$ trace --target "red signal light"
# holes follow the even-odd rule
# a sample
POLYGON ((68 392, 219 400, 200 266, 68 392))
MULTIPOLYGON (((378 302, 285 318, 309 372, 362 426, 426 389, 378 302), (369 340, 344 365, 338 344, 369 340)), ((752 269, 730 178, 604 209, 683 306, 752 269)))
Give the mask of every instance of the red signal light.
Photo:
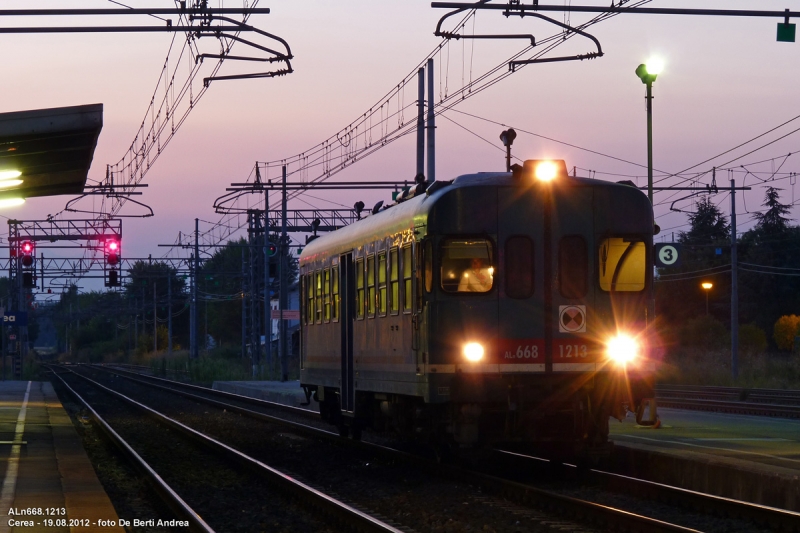
POLYGON ((20 246, 22 257, 21 261, 23 266, 28 267, 32 266, 34 260, 35 250, 35 246, 33 242, 29 241, 23 241, 20 246))
POLYGON ((116 266, 119 262, 120 250, 121 246, 119 240, 110 239, 105 241, 105 251, 106 261, 107 265, 112 266, 116 266))

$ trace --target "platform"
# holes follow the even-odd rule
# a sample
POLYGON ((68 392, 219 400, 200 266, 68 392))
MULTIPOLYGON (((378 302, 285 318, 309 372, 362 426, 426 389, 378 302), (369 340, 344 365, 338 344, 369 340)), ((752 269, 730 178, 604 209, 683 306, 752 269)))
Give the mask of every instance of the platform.
POLYGON ((213 389, 242 395, 282 404, 294 406, 319 413, 319 404, 311 398, 309 406, 301 405, 306 402, 305 394, 298 380, 284 382, 276 381, 215 381, 212 385, 213 389))
POLYGON ((631 415, 621 423, 610 419, 611 440, 616 444, 615 460, 633 475, 658 482, 677 485, 689 489, 796 511, 800 511, 800 420, 673 409, 659 409, 661 428, 637 426, 631 415))
POLYGON ((37 533, 42 532, 123 532, 125 528, 104 525, 101 521, 112 521, 118 524, 118 516, 96 475, 78 435, 49 382, 0 381, 0 475, 3 479, 0 494, 0 533, 11 532, 37 533), (52 526, 44 520, 52 520, 52 526), (34 514, 21 514, 27 511, 34 514))

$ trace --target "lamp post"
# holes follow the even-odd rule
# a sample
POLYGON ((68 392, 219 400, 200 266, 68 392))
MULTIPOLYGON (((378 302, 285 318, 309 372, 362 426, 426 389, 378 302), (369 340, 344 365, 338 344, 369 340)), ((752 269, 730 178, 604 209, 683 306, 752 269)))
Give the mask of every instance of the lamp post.
POLYGON ((701 288, 705 291, 706 297, 706 316, 710 315, 709 314, 709 302, 708 297, 709 299, 709 293, 713 286, 714 285, 710 282, 705 282, 701 283, 701 288))
POLYGON ((646 86, 647 135, 648 179, 648 197, 652 206, 653 202, 653 173, 652 150, 652 86, 664 65, 658 60, 651 59, 647 63, 639 65, 636 69, 636 74, 646 86))
MULTIPOLYGON (((635 73, 646 86, 647 133, 647 139, 648 197, 652 209, 653 203, 653 172, 652 149, 652 85, 663 68, 663 64, 659 60, 651 59, 645 64, 640 64, 636 69, 635 73)), ((651 282, 649 294, 647 313, 647 320, 648 326, 655 321, 655 306, 654 283, 651 282)))

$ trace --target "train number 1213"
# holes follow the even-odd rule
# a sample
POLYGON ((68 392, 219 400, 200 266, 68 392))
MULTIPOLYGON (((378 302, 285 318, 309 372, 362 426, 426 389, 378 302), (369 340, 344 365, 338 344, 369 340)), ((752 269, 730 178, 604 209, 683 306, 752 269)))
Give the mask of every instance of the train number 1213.
POLYGON ((561 358, 583 358, 587 357, 587 352, 588 350, 586 344, 568 344, 566 345, 559 345, 559 354, 561 358))

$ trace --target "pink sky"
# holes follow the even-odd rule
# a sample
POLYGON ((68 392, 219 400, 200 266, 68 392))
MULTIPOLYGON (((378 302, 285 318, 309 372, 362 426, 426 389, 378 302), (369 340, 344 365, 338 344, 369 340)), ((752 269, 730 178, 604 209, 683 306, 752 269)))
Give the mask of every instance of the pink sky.
MULTIPOLYGON (((728 149, 798 115, 797 94, 800 72, 796 67, 800 43, 776 43, 776 19, 681 17, 628 15, 597 24, 591 31, 601 42, 606 56, 592 61, 533 65, 459 105, 456 109, 640 164, 646 164, 644 86, 633 73, 638 64, 657 54, 667 66, 654 85, 654 167, 674 173, 728 149)), ((401 80, 440 40, 432 35, 441 11, 420 0, 325 2, 319 0, 263 2, 258 7, 271 7, 272 14, 252 18, 254 25, 285 38, 293 48, 295 74, 275 79, 214 82, 147 177, 144 199, 157 213, 153 219, 125 219, 123 252, 126 257, 162 256, 167 251, 155 245, 174 242, 178 231, 191 231, 195 217, 212 222, 219 219, 210 206, 230 182, 246 180, 254 162, 286 158, 317 144, 359 116, 401 80)), ((0 35, 4 43, 3 112, 103 102, 104 124, 89 176, 93 180, 103 179, 106 164, 116 162, 130 145, 146 109, 169 45, 169 34, 0 35)), ((492 143, 494 147, 446 120, 437 121, 437 177, 445 180, 467 172, 504 169, 498 136, 503 128, 451 112, 446 115, 492 143)), ((597 178, 618 180, 601 172, 646 176, 646 170, 520 133, 513 150, 519 158, 562 157, 568 165, 597 171, 597 178)), ((413 179, 415 165, 414 140, 411 135, 334 177, 339 180, 379 179, 396 180, 413 179)), ((553 33, 549 26, 529 20, 506 20, 497 13, 483 12, 476 20, 476 32, 533 32, 539 39, 553 33)), ((785 3, 769 0, 728 2, 655 0, 649 6, 784 10, 785 3)), ((474 74, 499 63, 520 46, 506 43, 478 43, 471 56, 474 74)), ((41 219, 60 210, 69 198, 31 199, 25 206, 2 214, 21 219, 41 219)), ((782 156, 800 149, 800 137, 793 135, 734 163, 738 165, 782 156)), ((764 192, 757 186, 737 204, 741 228, 745 229, 764 192)), ((657 223, 678 232, 686 215, 668 213, 668 205, 656 205, 657 223)), ((453 42, 448 82, 451 92, 461 81, 460 42, 453 42)), ((3 21, 1 25, 88 24, 95 21, 40 19, 3 21)), ((4 1, 3 8, 64 7, 64 1, 4 1)), ((368 206, 389 196, 385 191, 356 192, 368 206)), ((587 42, 575 40, 558 51, 583 52, 592 49, 587 42)), ((72 1, 68 7, 114 7, 110 2, 72 1)), ((792 202, 792 187, 786 178, 774 185, 784 189, 783 202, 792 202)), ((353 192, 329 196, 332 201, 351 206, 353 192)), ((779 172, 798 171, 797 156, 791 156, 779 172)), ((777 170, 781 160, 750 168, 763 171, 777 170)), ((160 0, 132 5, 170 7, 173 3, 160 0)), ((730 202, 721 194, 715 198, 728 214, 730 202)), ((731 158, 723 158, 697 168, 702 171, 731 158)), ((728 172, 720 172, 717 183, 728 184, 728 172)), ((608 1, 584 0, 583 5, 605 5, 608 1)), ((793 123, 763 142, 791 131, 793 123)), ((322 201, 307 200, 320 207, 338 207, 322 201)), ((587 15, 572 15, 572 22, 588 19, 587 15)), ((309 207, 296 200, 289 208, 309 207)))

